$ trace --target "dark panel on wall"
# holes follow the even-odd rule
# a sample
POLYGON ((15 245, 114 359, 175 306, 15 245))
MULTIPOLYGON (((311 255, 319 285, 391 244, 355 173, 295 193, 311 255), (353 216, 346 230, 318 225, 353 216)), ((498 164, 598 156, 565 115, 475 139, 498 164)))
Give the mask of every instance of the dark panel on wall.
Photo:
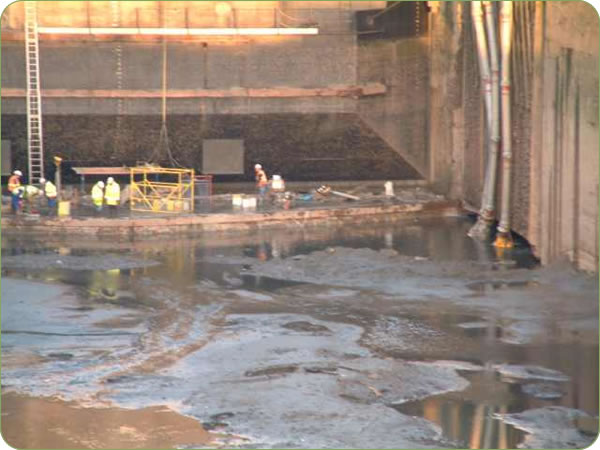
POLYGON ((422 36, 426 34, 428 26, 428 8, 425 1, 393 1, 388 3, 386 9, 358 11, 356 12, 355 21, 356 31, 360 39, 394 38, 405 38, 422 36))

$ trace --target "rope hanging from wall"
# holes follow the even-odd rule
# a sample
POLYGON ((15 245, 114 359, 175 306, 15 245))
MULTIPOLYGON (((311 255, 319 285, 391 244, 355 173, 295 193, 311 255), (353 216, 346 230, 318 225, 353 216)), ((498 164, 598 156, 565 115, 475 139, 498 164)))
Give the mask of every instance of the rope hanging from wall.
MULTIPOLYGON (((170 148, 169 141, 167 123, 167 48, 166 37, 163 35, 162 42, 162 101, 161 108, 162 120, 160 134, 158 143, 149 161, 151 163, 157 164, 166 163, 172 166, 183 167, 173 156, 170 148)), ((163 12, 161 4, 161 21, 164 28, 163 12)))
MULTIPOLYGON (((115 125, 114 144, 113 152, 110 158, 113 159, 118 159, 121 152, 123 128, 123 114, 124 110, 123 99, 120 95, 117 99, 117 112, 115 125)), ((115 75, 117 87, 118 91, 122 90, 123 84, 123 68, 122 57, 123 51, 121 39, 117 39, 115 44, 114 51, 116 64, 115 75)), ((110 2, 111 7, 112 19, 111 27, 118 28, 120 25, 120 9, 119 2, 115 0, 110 2)), ((89 10, 89 1, 87 4, 89 10)))

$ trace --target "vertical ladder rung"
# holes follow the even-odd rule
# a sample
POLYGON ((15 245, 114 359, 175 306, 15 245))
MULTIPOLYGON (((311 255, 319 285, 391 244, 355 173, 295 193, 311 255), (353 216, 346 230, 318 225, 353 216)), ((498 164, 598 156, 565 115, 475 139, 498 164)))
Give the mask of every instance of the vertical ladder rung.
POLYGON ((27 108, 28 130, 28 138, 29 176, 33 179, 38 179, 42 176, 43 168, 42 125, 42 118, 40 108, 41 100, 40 93, 39 70, 39 49, 36 12, 36 1, 25 1, 25 40, 27 88, 27 108))

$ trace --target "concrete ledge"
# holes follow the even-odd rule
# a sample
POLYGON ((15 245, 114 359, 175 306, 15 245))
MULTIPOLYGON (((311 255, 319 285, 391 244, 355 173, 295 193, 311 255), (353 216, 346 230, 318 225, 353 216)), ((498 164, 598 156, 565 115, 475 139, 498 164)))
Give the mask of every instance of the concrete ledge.
POLYGON ((311 210, 293 210, 262 213, 216 214, 163 217, 119 218, 43 218, 33 221, 12 217, 2 217, 1 222, 2 232, 6 235, 51 235, 55 237, 85 236, 103 239, 125 239, 130 240, 165 235, 190 235, 208 232, 241 231, 280 227, 351 223, 384 223, 414 217, 441 217, 462 215, 463 211, 459 202, 445 200, 425 203, 381 205, 311 210))

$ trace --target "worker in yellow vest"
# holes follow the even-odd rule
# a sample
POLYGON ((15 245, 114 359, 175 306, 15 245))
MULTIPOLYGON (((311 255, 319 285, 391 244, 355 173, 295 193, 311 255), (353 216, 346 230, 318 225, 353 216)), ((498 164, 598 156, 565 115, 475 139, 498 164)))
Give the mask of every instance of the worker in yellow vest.
POLYGON ((16 169, 11 176, 8 181, 8 190, 11 196, 11 204, 12 212, 16 214, 20 209, 22 194, 21 190, 19 189, 21 185, 20 180, 22 176, 22 172, 16 169))
POLYGON ((112 217, 116 216, 117 208, 120 201, 120 187, 118 183, 114 181, 113 177, 109 177, 107 180, 104 197, 107 205, 109 209, 109 215, 112 217))
POLYGON ((54 215, 56 207, 57 197, 57 190, 55 185, 50 181, 44 178, 40 178, 40 184, 44 192, 45 196, 47 200, 47 205, 49 209, 48 215, 54 215))
POLYGON ((29 214, 38 214, 37 205, 39 196, 43 193, 42 190, 33 185, 29 184, 27 185, 18 187, 17 190, 20 191, 20 196, 23 200, 23 209, 24 213, 29 214))
POLYGON ((105 186, 103 181, 98 181, 93 187, 91 193, 92 199, 97 215, 102 211, 103 204, 104 198, 104 188, 105 186))

